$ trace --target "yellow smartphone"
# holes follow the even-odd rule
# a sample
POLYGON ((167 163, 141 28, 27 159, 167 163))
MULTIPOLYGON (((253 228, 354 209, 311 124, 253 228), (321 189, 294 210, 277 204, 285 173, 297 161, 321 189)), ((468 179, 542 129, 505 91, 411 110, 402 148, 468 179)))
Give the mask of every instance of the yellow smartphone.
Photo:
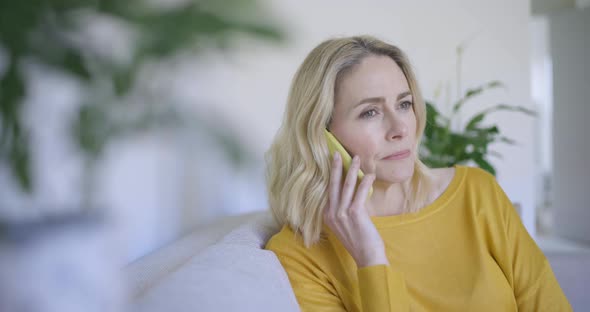
MULTIPOLYGON (((330 154, 333 158, 334 153, 337 151, 339 152, 341 156, 344 169, 343 174, 343 178, 344 178, 351 165, 352 161, 352 157, 350 155, 342 145, 336 138, 335 136, 326 129, 323 130, 325 134, 330 154)), ((357 188, 364 176, 364 173, 359 168, 357 176, 358 176, 357 181, 357 188)), ((373 189, 371 185, 368 194, 368 198, 370 198, 373 192, 373 189)))

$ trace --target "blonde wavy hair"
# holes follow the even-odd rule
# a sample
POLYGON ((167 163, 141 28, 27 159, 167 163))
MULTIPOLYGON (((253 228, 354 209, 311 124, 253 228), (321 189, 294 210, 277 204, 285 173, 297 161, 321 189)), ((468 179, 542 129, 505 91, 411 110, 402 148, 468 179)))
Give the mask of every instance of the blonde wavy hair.
MULTIPOLYGON (((416 136, 417 140, 416 151, 420 143, 426 123, 426 108, 413 71, 406 55, 397 47, 370 36, 356 36, 326 40, 311 51, 297 70, 292 82, 282 124, 270 148, 265 155, 267 164, 266 174, 269 203, 273 217, 281 226, 288 225, 297 234, 302 236, 305 246, 309 247, 326 237, 322 231, 323 221, 323 210, 327 202, 331 158, 323 130, 328 127, 333 112, 336 86, 344 75, 369 55, 387 56, 394 60, 404 73, 409 85, 414 101, 413 109, 417 120, 416 136)), ((405 212, 414 212, 425 205, 432 190, 432 180, 429 168, 416 158, 414 166, 414 174, 409 184, 406 196, 405 212)))

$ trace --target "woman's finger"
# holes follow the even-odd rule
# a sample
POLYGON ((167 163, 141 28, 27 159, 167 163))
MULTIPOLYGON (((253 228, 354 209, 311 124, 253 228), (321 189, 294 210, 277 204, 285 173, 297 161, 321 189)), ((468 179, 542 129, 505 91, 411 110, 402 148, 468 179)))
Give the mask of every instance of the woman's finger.
POLYGON ((325 212, 332 217, 334 216, 336 211, 339 204, 340 190, 341 184, 342 168, 341 157, 340 153, 336 151, 333 156, 331 173, 330 177, 329 186, 329 201, 328 210, 325 212))
POLYGON ((342 190, 342 192, 337 214, 347 214, 352 198, 354 194, 357 180, 357 176, 360 165, 360 160, 359 156, 355 155, 352 161, 352 163, 348 171, 342 190))
POLYGON ((351 208, 353 210, 359 209, 360 207, 364 207, 369 191, 375 179, 375 175, 373 174, 369 174, 364 176, 355 195, 351 208))

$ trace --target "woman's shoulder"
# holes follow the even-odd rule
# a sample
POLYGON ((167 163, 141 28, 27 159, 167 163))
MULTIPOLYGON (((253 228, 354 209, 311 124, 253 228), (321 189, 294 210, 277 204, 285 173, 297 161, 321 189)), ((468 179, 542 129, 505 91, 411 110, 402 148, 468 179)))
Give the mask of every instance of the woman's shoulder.
POLYGON ((481 168, 463 165, 455 165, 456 170, 455 174, 457 179, 459 179, 467 183, 460 183, 467 186, 471 186, 475 185, 482 188, 489 187, 497 188, 498 184, 495 176, 489 172, 481 168))
POLYGON ((272 251, 279 256, 294 258, 298 258, 302 257, 319 260, 320 259, 328 259, 334 256, 334 250, 332 245, 329 240, 321 238, 319 242, 315 243, 308 247, 304 243, 303 237, 295 231, 287 224, 282 226, 281 230, 272 236, 265 245, 265 249, 272 251))
POLYGON ((493 186, 496 184, 496 180, 494 176, 481 168, 462 165, 456 165, 446 168, 437 168, 431 169, 433 188, 433 198, 438 198, 445 192, 449 192, 464 191, 468 190, 473 186, 483 187, 488 186, 493 186))
POLYGON ((280 231, 273 235, 271 237, 266 244, 265 249, 271 250, 283 248, 288 247, 293 247, 304 243, 295 233, 287 223, 281 227, 280 231))
POLYGON ((495 180, 495 176, 493 175, 489 172, 479 167, 475 167, 463 165, 458 165, 455 167, 459 170, 460 170, 464 171, 465 175, 472 179, 491 180, 495 180))
POLYGON ((512 204, 503 189, 498 182, 495 176, 486 170, 477 167, 457 166, 464 171, 464 182, 461 190, 463 197, 458 197, 471 203, 475 203, 479 213, 486 212, 496 216, 497 213, 504 214, 506 209, 511 208, 512 204))
POLYGON ((485 170, 478 167, 474 167, 465 165, 455 165, 451 167, 441 168, 435 168, 431 169, 432 175, 434 179, 435 184, 444 185, 449 185, 455 178, 460 180, 466 178, 470 180, 491 181, 495 181, 495 176, 485 170))
MULTIPOLYGON (((284 224, 279 231, 270 238, 266 244, 265 249, 274 251, 289 250, 302 250, 306 249, 303 238, 299 233, 293 230, 289 224, 284 224)), ((314 247, 312 246, 310 249, 314 247)))
POLYGON ((476 167, 461 165, 455 165, 451 168, 443 168, 435 169, 433 176, 435 189, 435 194, 448 200, 463 201, 471 202, 472 199, 480 199, 485 200, 496 196, 500 192, 501 188, 496 180, 495 176, 483 169, 476 167))

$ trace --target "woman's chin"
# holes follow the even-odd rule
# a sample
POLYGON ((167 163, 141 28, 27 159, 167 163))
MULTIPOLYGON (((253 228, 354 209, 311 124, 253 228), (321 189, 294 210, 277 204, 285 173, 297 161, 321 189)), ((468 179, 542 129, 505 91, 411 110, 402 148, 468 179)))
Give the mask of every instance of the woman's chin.
POLYGON ((388 168, 388 170, 384 172, 377 173, 377 179, 385 183, 401 183, 409 181, 412 177, 414 173, 414 168, 412 163, 412 166, 400 166, 397 168, 388 168))

